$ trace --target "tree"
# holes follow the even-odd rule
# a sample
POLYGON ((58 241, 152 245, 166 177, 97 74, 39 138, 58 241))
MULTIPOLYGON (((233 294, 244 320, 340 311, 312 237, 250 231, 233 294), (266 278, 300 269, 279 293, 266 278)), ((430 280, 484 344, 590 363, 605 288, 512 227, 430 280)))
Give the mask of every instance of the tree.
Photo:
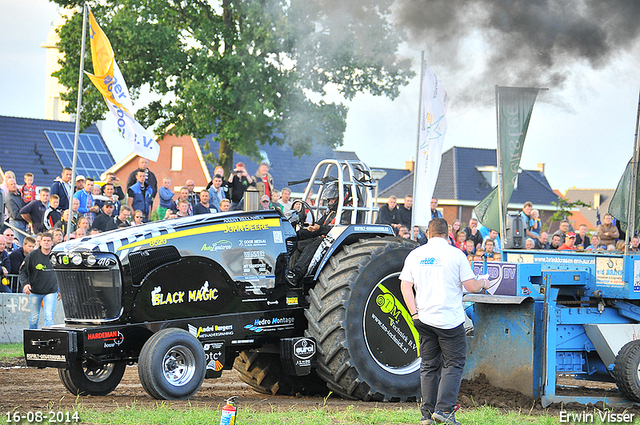
MULTIPOLYGON (((134 98, 146 87, 159 98, 137 112, 136 117, 143 125, 162 133, 171 125, 171 132, 179 135, 188 134, 200 138, 213 133, 220 146, 217 156, 208 159, 230 170, 233 160, 233 151, 256 158, 260 157, 258 143, 290 144, 296 156, 309 152, 314 143, 335 148, 343 143, 347 108, 342 104, 322 100, 328 88, 335 89, 347 100, 364 91, 394 98, 413 75, 408 60, 400 60, 396 52, 403 35, 389 23, 391 0, 362 0, 358 2, 337 2, 333 0, 222 0, 218 2, 201 0, 106 0, 89 2, 96 18, 110 40, 120 67, 134 98)), ((69 92, 62 98, 68 102, 66 112, 75 113, 81 32, 81 14, 75 13, 61 29, 59 48, 65 54, 61 70, 55 74, 69 92)), ((106 108, 100 96, 85 78, 81 118, 85 126, 104 117, 106 108)), ((79 0, 54 0, 63 7, 80 6, 79 0)), ((85 70, 93 70, 87 54, 85 70)))
POLYGON ((569 218, 573 214, 572 211, 579 207, 591 207, 591 205, 580 200, 570 202, 566 199, 558 196, 558 202, 550 202, 558 208, 550 218, 546 221, 545 227, 548 231, 555 224, 569 218))

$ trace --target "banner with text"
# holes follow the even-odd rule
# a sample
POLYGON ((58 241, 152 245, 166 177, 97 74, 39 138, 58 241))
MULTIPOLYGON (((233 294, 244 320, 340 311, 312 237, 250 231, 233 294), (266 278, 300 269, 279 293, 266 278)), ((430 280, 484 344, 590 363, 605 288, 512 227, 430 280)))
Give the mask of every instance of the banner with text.
POLYGON ((503 214, 506 214, 506 209, 516 184, 522 152, 533 108, 539 89, 532 88, 496 87, 499 136, 498 134, 498 164, 501 168, 502 178, 502 184, 493 189, 491 193, 474 208, 474 212, 480 223, 486 227, 496 230, 500 229, 498 188, 502 187, 503 214))
POLYGON ((448 98, 442 83, 424 60, 422 66, 422 97, 420 107, 420 125, 418 135, 418 145, 414 181, 413 225, 427 226, 431 219, 430 204, 434 191, 440 167, 443 142, 447 128, 446 113, 448 98))
POLYGON ((93 13, 89 12, 91 48, 94 74, 86 73, 92 82, 101 93, 109 109, 114 116, 120 132, 125 138, 136 154, 155 162, 159 158, 160 148, 153 135, 141 126, 135 119, 132 114, 133 107, 130 95, 124 79, 116 62, 113 50, 108 39, 95 20, 93 13))

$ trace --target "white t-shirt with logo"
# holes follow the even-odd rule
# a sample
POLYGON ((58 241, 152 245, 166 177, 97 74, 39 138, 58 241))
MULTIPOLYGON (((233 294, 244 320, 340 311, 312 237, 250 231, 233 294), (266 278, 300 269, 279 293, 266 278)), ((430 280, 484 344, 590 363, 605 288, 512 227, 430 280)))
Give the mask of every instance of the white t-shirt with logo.
POLYGON ((429 239, 428 243, 411 251, 405 260, 404 266, 400 276, 401 280, 413 283, 416 293, 416 305, 419 319, 425 324, 442 329, 452 329, 466 321, 462 304, 463 288, 462 282, 475 277, 467 258, 461 250, 450 245, 444 238, 436 237, 429 239))

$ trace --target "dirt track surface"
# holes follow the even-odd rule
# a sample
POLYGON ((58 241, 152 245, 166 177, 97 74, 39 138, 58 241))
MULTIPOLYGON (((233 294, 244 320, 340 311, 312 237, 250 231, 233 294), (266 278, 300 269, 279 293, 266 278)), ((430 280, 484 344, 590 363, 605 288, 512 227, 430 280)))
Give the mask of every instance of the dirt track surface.
MULTIPOLYGON (((14 410, 29 411, 44 409, 71 410, 79 404, 86 408, 106 412, 111 411, 117 407, 126 407, 134 404, 139 407, 156 406, 159 401, 152 398, 144 390, 139 382, 136 366, 128 366, 120 386, 107 396, 97 397, 89 396, 77 398, 67 391, 59 380, 57 369, 37 369, 24 367, 24 359, 15 359, 8 362, 0 362, 0 413, 14 410)), ((238 395, 240 406, 258 411, 288 411, 292 409, 309 410, 322 407, 325 402, 322 396, 310 397, 301 396, 297 397, 275 396, 257 393, 243 383, 235 371, 224 371, 222 378, 205 380, 203 386, 190 401, 168 401, 164 403, 178 409, 193 407, 220 408, 226 399, 238 395)), ((540 402, 510 390, 504 390, 491 386, 486 379, 479 378, 473 381, 462 381, 459 401, 463 408, 471 408, 475 406, 490 405, 502 410, 535 414, 548 413, 555 416, 561 406, 552 406, 547 409, 543 409, 540 402)), ((334 409, 344 408, 355 405, 359 409, 387 408, 416 409, 417 403, 381 403, 346 400, 332 394, 327 403, 334 409)), ((595 387, 587 390, 593 396, 615 395, 615 384, 595 384, 595 387)), ((584 410, 582 405, 567 406, 571 410, 584 410)), ((640 415, 640 408, 633 408, 632 412, 640 415)), ((568 379, 562 377, 567 385, 573 383, 568 379)))

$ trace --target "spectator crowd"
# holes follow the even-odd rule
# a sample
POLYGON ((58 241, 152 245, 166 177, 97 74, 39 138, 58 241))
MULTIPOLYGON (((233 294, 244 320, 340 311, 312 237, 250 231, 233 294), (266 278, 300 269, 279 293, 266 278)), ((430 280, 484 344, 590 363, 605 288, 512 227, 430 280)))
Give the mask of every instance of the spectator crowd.
MULTIPOLYGON (((7 171, 0 177, 0 260, 5 284, 9 275, 17 275, 26 255, 40 247, 41 236, 46 233, 51 235, 53 245, 71 238, 79 238, 119 228, 139 225, 152 220, 158 220, 244 209, 245 192, 250 188, 257 190, 260 201, 259 210, 274 209, 286 214, 290 211, 293 203, 290 188, 276 189, 267 163, 262 162, 252 176, 242 162, 238 162, 227 178, 222 167, 216 167, 212 179, 203 190, 196 193, 194 180, 188 179, 176 194, 173 189, 171 179, 167 177, 160 179, 150 170, 148 160, 140 157, 137 164, 138 168, 130 173, 124 185, 113 172, 104 173, 103 181, 96 181, 93 177, 80 175, 72 182, 72 170, 66 166, 52 182, 35 182, 33 173, 26 173, 20 181, 13 171, 7 171)), ((0 285, 0 292, 10 291, 9 284, 0 285)), ((13 287, 23 292, 24 283, 13 287)))
MULTIPOLYGON (((524 227, 525 240, 523 248, 529 250, 611 251, 625 252, 625 237, 611 214, 604 214, 603 221, 592 235, 587 234, 588 229, 585 224, 580 224, 576 233, 568 220, 562 220, 559 225, 559 229, 550 236, 542 228, 539 211, 533 208, 532 202, 526 202, 520 214, 524 227)), ((448 243, 462 250, 470 261, 480 261, 486 258, 489 261, 500 261, 501 244, 498 231, 479 225, 477 218, 471 218, 467 226, 463 228, 461 220, 454 220, 449 226, 448 243)), ((390 225, 398 237, 414 239, 422 245, 427 243, 427 237, 419 226, 411 226, 413 198, 409 194, 404 200, 404 205, 398 205, 397 197, 391 196, 386 205, 381 206, 376 223, 390 225), (411 234, 408 229, 413 229, 411 234)), ((438 199, 432 198, 430 206, 430 218, 442 218, 442 214, 438 209, 438 199)), ((628 248, 629 252, 640 252, 640 239, 634 234, 628 248)))
MULTIPOLYGON (((238 162, 227 177, 222 167, 216 167, 212 179, 203 190, 196 192, 194 180, 188 179, 176 194, 170 178, 164 177, 159 180, 149 168, 148 159, 138 158, 138 168, 131 171, 124 186, 114 173, 106 172, 101 182, 79 174, 72 183, 72 169, 66 168, 51 182, 35 182, 33 173, 26 173, 20 182, 14 172, 6 171, 0 180, 0 258, 2 281, 0 292, 11 292, 8 277, 19 275, 17 285, 13 285, 13 290, 28 293, 33 304, 30 326, 37 324, 40 304, 44 306, 46 323, 51 321, 58 289, 52 274, 44 273, 40 263, 45 262, 52 247, 70 238, 80 238, 119 228, 139 225, 152 220, 159 220, 244 209, 245 194, 249 188, 258 192, 259 210, 276 210, 286 215, 291 211, 293 203, 290 188, 276 189, 267 163, 262 162, 252 176, 242 162, 238 162), (46 294, 36 291, 43 291, 37 281, 48 281, 46 294)), ((612 215, 606 214, 593 235, 587 234, 587 225, 580 225, 577 233, 566 219, 561 222, 558 231, 550 235, 542 230, 539 212, 528 201, 520 212, 525 229, 525 250, 601 250, 624 251, 624 236, 612 215)), ((449 225, 447 243, 463 251, 470 261, 500 260, 501 242, 497 231, 480 225, 474 217, 466 225, 457 219, 449 225)), ((399 206, 397 197, 392 196, 379 209, 376 222, 390 225, 398 237, 414 239, 421 244, 427 243, 427 237, 419 226, 412 226, 413 197, 409 194, 399 206)), ((430 218, 442 218, 437 199, 433 198, 430 204, 430 218)), ((633 252, 639 252, 639 240, 634 235, 628 249, 633 252)), ((313 205, 313 199, 309 198, 306 202, 313 205)))

